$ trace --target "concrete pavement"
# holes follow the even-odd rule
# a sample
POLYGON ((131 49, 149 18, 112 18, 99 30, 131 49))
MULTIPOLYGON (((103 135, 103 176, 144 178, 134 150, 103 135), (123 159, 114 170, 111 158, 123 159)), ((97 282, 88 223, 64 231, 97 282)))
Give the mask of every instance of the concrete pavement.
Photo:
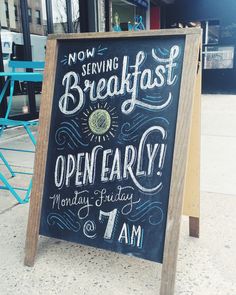
MULTIPOLYGON (((212 95, 204 95, 202 99, 202 137, 201 170, 201 225, 200 240, 188 237, 188 218, 183 216, 181 232, 176 285, 176 295, 236 295, 236 289, 236 191, 236 96, 212 95)), ((14 294, 18 295, 31 293, 33 295, 44 294, 115 295, 152 295, 157 294, 160 285, 161 265, 123 255, 52 239, 41 237, 39 243, 39 248, 36 263, 33 269, 23 266, 25 234, 28 214, 28 204, 19 206, 8 192, 0 191, 0 295, 14 294)), ((16 158, 13 154, 8 153, 11 163, 15 163, 22 171, 32 169, 33 160, 32 155, 21 156, 16 158)), ((27 145, 27 137, 16 137, 13 131, 5 140, 4 145, 7 146, 11 144, 23 147, 27 145)), ((21 178, 10 180, 23 184, 25 180, 21 178)), ((4 170, 2 164, 0 170, 4 170)))

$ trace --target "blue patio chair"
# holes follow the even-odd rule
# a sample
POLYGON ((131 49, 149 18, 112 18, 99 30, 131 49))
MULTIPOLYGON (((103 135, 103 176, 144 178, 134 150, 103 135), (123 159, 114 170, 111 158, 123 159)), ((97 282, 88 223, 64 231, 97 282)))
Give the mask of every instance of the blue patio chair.
MULTIPOLYGON (((17 127, 22 126, 25 130, 34 146, 36 145, 36 141, 34 136, 31 130, 31 127, 37 125, 39 121, 24 121, 9 119, 13 98, 15 83, 16 81, 29 82, 42 82, 43 78, 42 72, 16 72, 17 69, 44 69, 44 62, 20 61, 10 61, 8 66, 12 68, 12 72, 0 72, 0 76, 7 77, 3 88, 0 94, 0 104, 5 94, 9 87, 10 87, 8 103, 6 113, 4 117, 0 119, 0 137, 2 136, 5 129, 9 127, 17 127)), ((0 180, 3 184, 0 189, 9 190, 19 203, 24 203, 28 202, 31 190, 32 184, 32 178, 27 188, 19 187, 13 187, 9 182, 2 172, 0 172, 0 180), (19 194, 18 191, 24 191, 25 195, 23 199, 19 194)), ((32 173, 15 171, 13 169, 1 151, 1 150, 17 152, 30 153, 34 153, 34 150, 28 150, 9 148, 4 148, 0 146, 0 159, 6 167, 13 178, 18 174, 23 174, 32 175, 32 173)))

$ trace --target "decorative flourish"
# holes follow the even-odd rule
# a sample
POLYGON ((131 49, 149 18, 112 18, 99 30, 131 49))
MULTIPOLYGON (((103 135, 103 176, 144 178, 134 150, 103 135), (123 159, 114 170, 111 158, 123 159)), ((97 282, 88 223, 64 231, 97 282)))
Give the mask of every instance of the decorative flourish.
POLYGON ((64 59, 60 61, 63 65, 66 65, 68 62, 68 58, 65 54, 64 56, 64 59))
POLYGON ((62 122, 57 130, 55 134, 55 139, 58 146, 58 150, 62 150, 68 147, 73 150, 74 149, 78 148, 79 144, 80 145, 87 147, 88 145, 89 144, 82 141, 82 137, 79 132, 79 127, 78 123, 74 120, 71 120, 71 122, 62 122))
POLYGON ((157 50, 160 54, 161 55, 164 57, 168 57, 169 53, 169 50, 166 48, 158 48, 157 50))
POLYGON ((102 55, 100 56, 104 55, 104 51, 108 50, 108 48, 102 48, 101 45, 98 46, 97 55, 102 55))
POLYGON ((180 47, 177 45, 175 45, 171 47, 170 51, 168 51, 168 55, 167 56, 167 51, 162 50, 159 48, 156 50, 154 47, 152 50, 152 56, 157 62, 164 63, 168 62, 172 60, 172 61, 178 58, 180 53, 180 47), (160 54, 161 56, 158 55, 160 54))
POLYGON ((97 234, 95 233, 96 231, 96 225, 94 221, 88 220, 87 220, 84 225, 83 228, 83 232, 85 236, 91 239, 92 239, 96 238, 97 234))
POLYGON ((164 103, 166 99, 161 96, 158 94, 154 95, 150 96, 152 95, 148 95, 142 99, 146 102, 152 104, 156 102, 160 103, 164 103))
POLYGON ((147 220, 148 218, 149 224, 153 225, 157 225, 161 223, 163 220, 163 211, 161 207, 162 203, 160 202, 155 201, 153 202, 149 200, 144 203, 136 207, 135 212, 132 212, 130 216, 128 218, 129 221, 134 222, 139 221, 143 222, 147 220))
POLYGON ((179 46, 175 45, 171 47, 170 51, 165 50, 161 50, 159 47, 157 50, 153 48, 152 51, 152 55, 154 59, 158 62, 170 62, 168 61, 173 60, 177 58, 178 58, 179 54, 180 54, 180 50, 179 46), (164 58, 164 56, 166 57, 168 58, 164 58), (158 55, 160 54, 161 56, 158 55))
POLYGON ((70 230, 74 232, 78 232, 80 230, 81 226, 77 219, 76 220, 76 215, 70 210, 66 211, 68 212, 60 213, 50 213, 47 218, 47 221, 48 225, 58 227, 62 230, 70 230))
POLYGON ((169 125, 169 123, 167 119, 160 117, 153 118, 149 119, 149 118, 150 117, 139 114, 137 114, 132 118, 131 118, 130 122, 133 122, 131 123, 127 122, 123 124, 121 128, 121 132, 118 139, 120 144, 123 144, 130 141, 137 141, 140 135, 140 128, 150 123, 158 120, 165 124, 165 125, 169 125))

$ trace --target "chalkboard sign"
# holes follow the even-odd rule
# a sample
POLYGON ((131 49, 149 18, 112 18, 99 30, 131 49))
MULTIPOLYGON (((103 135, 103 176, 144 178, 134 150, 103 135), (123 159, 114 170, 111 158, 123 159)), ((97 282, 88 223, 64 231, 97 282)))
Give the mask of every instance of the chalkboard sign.
MULTIPOLYGON (((40 125, 35 167, 35 174, 26 245, 26 265, 34 258, 37 241, 38 229, 39 234, 109 250, 158 262, 162 262, 173 231, 177 240, 182 206, 183 182, 185 170, 194 82, 196 73, 199 41, 199 30, 171 30, 165 31, 133 34, 129 33, 95 35, 97 34, 60 36, 54 37, 48 42, 45 79, 40 117, 40 125)), ((171 245, 174 257, 176 252, 171 245)))
POLYGON ((41 218, 40 234, 132 255, 160 262, 162 262, 174 143, 185 41, 183 36, 159 37, 130 39, 82 40, 69 40, 59 43, 51 122, 41 218))

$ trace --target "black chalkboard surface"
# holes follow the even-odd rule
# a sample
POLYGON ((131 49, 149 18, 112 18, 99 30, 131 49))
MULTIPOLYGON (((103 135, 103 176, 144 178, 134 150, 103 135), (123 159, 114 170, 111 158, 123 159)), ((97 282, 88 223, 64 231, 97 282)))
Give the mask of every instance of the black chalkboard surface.
POLYGON ((122 253, 162 263, 168 205, 176 125, 185 43, 185 35, 177 36, 157 36, 137 38, 119 38, 68 40, 59 40, 49 140, 40 224, 40 234, 122 253))

